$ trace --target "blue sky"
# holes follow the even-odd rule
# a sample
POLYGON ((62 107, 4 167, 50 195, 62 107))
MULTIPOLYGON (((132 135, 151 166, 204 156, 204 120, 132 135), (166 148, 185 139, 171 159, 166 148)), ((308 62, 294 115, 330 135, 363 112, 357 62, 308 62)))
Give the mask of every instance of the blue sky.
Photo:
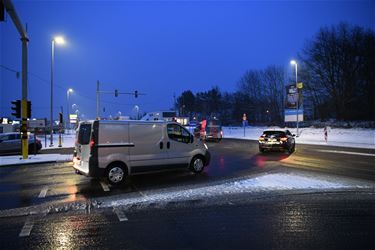
MULTIPOLYGON (((119 110, 124 115, 130 115, 135 104, 143 111, 167 110, 172 107, 174 92, 177 96, 183 91, 189 89, 194 92, 207 90, 216 84, 223 91, 235 91, 238 81, 247 69, 260 69, 273 64, 284 66, 286 71, 290 70, 289 60, 297 56, 307 39, 311 39, 321 26, 337 24, 342 21, 374 29, 375 1, 157 1, 13 1, 22 22, 27 23, 29 39, 29 98, 33 104, 33 117, 49 117, 49 109, 51 40, 54 35, 62 34, 68 43, 64 46, 55 46, 55 93, 54 111, 56 115, 61 106, 66 109, 66 90, 71 87, 76 91, 71 97, 70 105, 77 104, 80 111, 87 118, 95 118, 95 97, 96 81, 100 80, 102 90, 112 91, 131 92, 135 90, 147 94, 138 98, 124 95, 116 98, 112 95, 102 95, 101 108, 106 107, 103 116, 116 115, 119 110)), ((8 16, 6 22, 0 23, 0 64, 12 69, 21 70, 21 42, 12 22, 8 16)), ((11 113, 9 101, 21 98, 21 79, 17 79, 13 73, 0 67, 0 116, 7 116, 11 113)))

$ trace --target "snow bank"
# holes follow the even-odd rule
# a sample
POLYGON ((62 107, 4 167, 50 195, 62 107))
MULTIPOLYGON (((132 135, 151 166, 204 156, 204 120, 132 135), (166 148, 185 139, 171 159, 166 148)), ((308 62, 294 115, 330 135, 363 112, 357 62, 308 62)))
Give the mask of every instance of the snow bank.
POLYGON ((22 156, 18 155, 14 156, 4 156, 0 157, 0 166, 16 165, 29 164, 36 163, 57 162, 61 162, 72 161, 72 155, 52 154, 40 154, 35 156, 33 155, 29 156, 28 159, 22 159, 22 156))
POLYGON ((343 179, 327 180, 327 177, 312 176, 297 174, 276 173, 274 174, 265 174, 258 177, 226 182, 219 184, 200 187, 193 187, 181 190, 155 190, 148 193, 143 191, 144 196, 140 197, 126 198, 114 200, 112 199, 105 201, 100 205, 103 207, 109 207, 138 205, 142 204, 146 205, 151 203, 188 200, 207 198, 223 195, 233 194, 248 193, 267 191, 298 190, 330 190, 339 189, 362 188, 369 188, 373 186, 362 183, 356 183, 343 179))
MULTIPOLYGON (((351 147, 364 148, 368 148, 375 149, 375 130, 373 129, 353 128, 349 129, 337 128, 328 128, 328 142, 325 142, 323 128, 300 128, 299 131, 300 136, 296 138, 296 143, 305 144, 313 144, 322 145, 351 147)), ((247 127, 244 134, 244 129, 241 127, 223 127, 224 138, 233 138, 244 139, 257 140, 264 130, 269 129, 281 129, 278 127, 247 127)), ((296 134, 296 128, 284 128, 290 130, 294 134, 296 134)))

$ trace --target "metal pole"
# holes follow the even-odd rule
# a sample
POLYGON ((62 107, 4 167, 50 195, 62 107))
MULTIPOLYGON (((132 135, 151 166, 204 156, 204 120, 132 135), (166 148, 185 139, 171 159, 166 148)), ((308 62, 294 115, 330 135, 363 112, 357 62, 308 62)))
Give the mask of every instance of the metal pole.
POLYGON ((299 96, 298 85, 298 81, 297 77, 298 67, 297 63, 295 63, 295 73, 296 83, 297 99, 297 115, 296 120, 297 120, 296 124, 297 128, 297 138, 299 135, 299 96))
POLYGON ((96 96, 96 119, 99 120, 99 111, 100 113, 99 108, 100 108, 99 105, 99 81, 97 81, 97 85, 96 96))
POLYGON ((70 128, 69 112, 69 92, 70 92, 68 88, 67 93, 67 109, 66 113, 67 112, 66 125, 66 129, 67 131, 68 127, 70 128))
POLYGON ((23 129, 21 130, 22 134, 21 139, 22 137, 22 151, 23 159, 27 159, 28 157, 28 144, 27 123, 27 109, 28 87, 28 81, 27 77, 28 71, 28 63, 27 65, 28 59, 28 38, 21 38, 22 44, 22 125, 23 129))
POLYGON ((23 160, 28 158, 28 146, 27 123, 27 108, 28 86, 28 44, 29 40, 26 31, 22 25, 22 23, 16 12, 15 8, 10 0, 3 0, 3 2, 5 9, 8 13, 21 37, 22 45, 22 107, 21 111, 22 123, 21 132, 22 134, 21 138, 23 160))
POLYGON ((48 146, 52 147, 53 145, 53 82, 54 64, 54 46, 55 42, 53 38, 51 48, 51 85, 50 102, 50 145, 48 146))

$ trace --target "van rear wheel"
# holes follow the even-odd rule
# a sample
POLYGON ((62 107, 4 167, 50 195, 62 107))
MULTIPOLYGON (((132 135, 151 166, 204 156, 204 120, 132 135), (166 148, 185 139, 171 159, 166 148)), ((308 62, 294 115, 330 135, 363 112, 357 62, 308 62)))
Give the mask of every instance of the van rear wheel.
POLYGON ((125 169, 123 165, 119 163, 113 163, 108 167, 107 176, 108 181, 113 185, 119 185, 123 183, 124 183, 126 177, 126 173, 124 169, 125 169))
POLYGON ((203 158, 199 156, 195 156, 192 160, 190 164, 190 170, 194 172, 195 173, 201 173, 203 171, 204 167, 204 163, 203 158))

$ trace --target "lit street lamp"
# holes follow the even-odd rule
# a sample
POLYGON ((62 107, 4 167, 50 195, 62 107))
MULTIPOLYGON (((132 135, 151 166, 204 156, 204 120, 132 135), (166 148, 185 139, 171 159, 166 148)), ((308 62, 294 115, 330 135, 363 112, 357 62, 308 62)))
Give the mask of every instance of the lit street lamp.
POLYGON ((58 37, 54 37, 51 42, 51 85, 50 104, 50 147, 54 146, 53 145, 53 102, 53 89, 54 71, 54 51, 55 43, 63 45, 65 42, 64 38, 60 36, 56 36, 58 37))
POLYGON ((296 121, 297 133, 297 138, 299 135, 299 99, 298 84, 297 75, 298 69, 298 65, 296 61, 291 59, 290 64, 295 66, 295 81, 296 85, 297 101, 297 107, 296 112, 297 110, 296 119, 297 117, 296 121))
POLYGON ((70 129, 69 111, 69 101, 70 93, 74 92, 73 91, 72 87, 71 89, 70 87, 67 91, 67 109, 66 113, 67 111, 66 126, 66 130, 69 126, 70 129))

